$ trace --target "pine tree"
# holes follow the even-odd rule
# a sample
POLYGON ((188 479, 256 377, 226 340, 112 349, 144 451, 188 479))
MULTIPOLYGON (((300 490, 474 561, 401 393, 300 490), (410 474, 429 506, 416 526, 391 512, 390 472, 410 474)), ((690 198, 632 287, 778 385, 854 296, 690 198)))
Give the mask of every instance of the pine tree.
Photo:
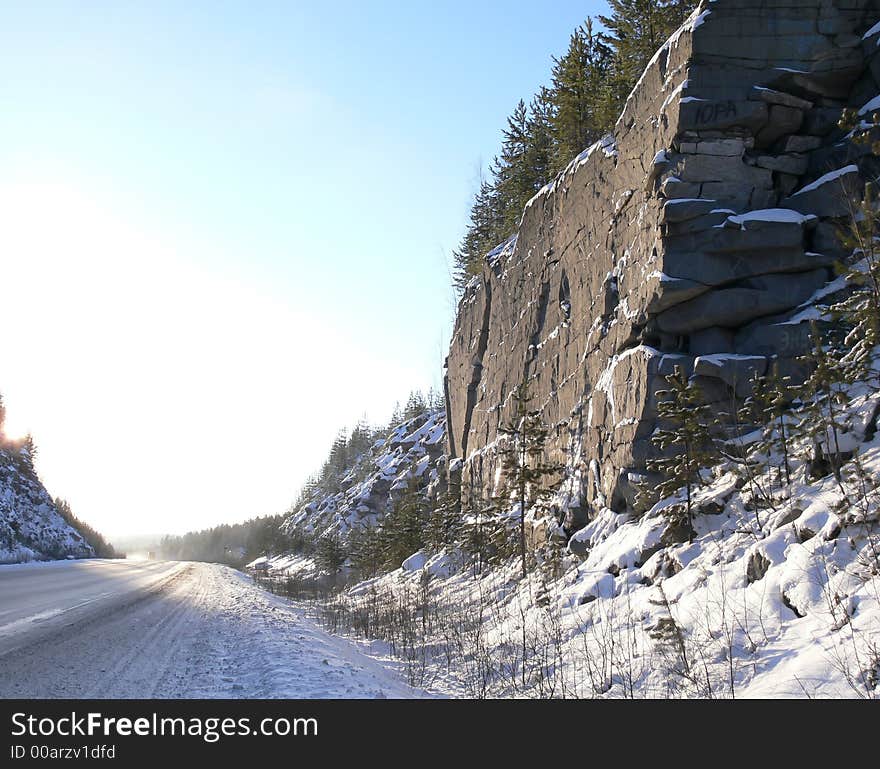
POLYGON ((371 448, 373 441, 373 431, 367 421, 366 416, 363 416, 358 422, 352 430, 348 443, 348 448, 351 460, 357 459, 371 448))
POLYGON ((549 92, 549 98, 553 106, 551 125, 553 140, 553 166, 555 171, 562 170, 572 158, 599 139, 607 131, 601 101, 602 85, 609 76, 611 61, 611 49, 606 43, 603 35, 593 33, 592 20, 590 19, 572 33, 566 54, 558 59, 554 57, 552 76, 552 86, 549 92))
POLYGON ((349 550, 353 570, 360 580, 372 578, 381 572, 385 562, 382 546, 381 528, 369 525, 353 530, 349 538, 349 550))
POLYGON ((758 533, 763 529, 759 511, 762 506, 774 507, 772 496, 762 485, 759 478, 766 468, 766 457, 759 451, 755 451, 754 443, 746 443, 745 436, 764 422, 763 404, 766 392, 766 377, 756 372, 750 381, 751 389, 750 395, 741 403, 737 396, 737 386, 735 381, 729 392, 730 402, 730 411, 719 411, 711 426, 721 437, 714 442, 720 456, 732 463, 732 472, 749 486, 750 501, 754 514, 758 533))
POLYGON ((503 224, 506 231, 511 231, 515 228, 524 203, 534 194, 532 181, 527 162, 530 138, 528 112, 524 101, 520 100, 511 116, 507 119, 507 126, 503 133, 502 150, 494 171, 503 224))
POLYGON ((791 403, 797 396, 797 388, 791 384, 791 378, 781 376, 778 361, 774 361, 768 374, 763 376, 757 376, 753 379, 752 392, 745 402, 744 407, 757 423, 761 425, 761 440, 756 447, 770 457, 777 453, 783 461, 779 469, 779 485, 791 486, 791 429, 788 419, 791 403))
POLYGON ((503 208, 500 195, 495 185, 484 179, 480 184, 471 208, 469 224, 459 249, 453 252, 454 270, 453 278, 456 287, 460 292, 474 276, 480 274, 485 255, 505 238, 505 231, 503 208))
POLYGON ((420 391, 412 391, 409 396, 404 412, 404 420, 408 420, 423 415, 427 409, 427 404, 424 397, 420 391))
MULTIPOLYGON (((717 451, 712 441, 708 438, 708 429, 713 420, 711 412, 705 404, 701 389, 692 378, 688 378, 680 366, 675 366, 674 373, 665 377, 669 389, 656 392, 659 401, 657 409, 658 420, 663 426, 657 429, 650 439, 665 456, 648 461, 648 470, 660 474, 661 478, 653 488, 657 498, 669 496, 682 488, 685 489, 686 515, 689 531, 689 539, 693 538, 693 496, 695 489, 703 484, 701 473, 702 469, 712 464, 717 456, 717 451)), ((675 515, 675 506, 667 508, 670 515, 675 515)))
POLYGON ((426 544, 436 551, 453 546, 461 537, 463 526, 460 485, 459 483, 452 483, 446 491, 439 496, 430 515, 425 534, 426 544))
POLYGON ((813 455, 808 458, 813 476, 820 477, 828 471, 832 473, 843 496, 846 497, 842 474, 843 458, 840 446, 840 434, 846 427, 843 421, 843 410, 849 401, 845 388, 847 371, 836 351, 825 344, 816 322, 811 321, 813 347, 812 354, 801 357, 804 362, 812 367, 812 372, 802 386, 803 415, 796 427, 797 434, 811 443, 813 455))
POLYGON ((14 442, 17 449, 15 457, 17 462, 21 469, 31 474, 35 474, 35 463, 38 450, 32 434, 28 433, 25 438, 14 442))
POLYGON ((530 103, 527 127, 527 146, 524 160, 530 184, 525 191, 519 213, 529 200, 550 181, 553 175, 554 142, 552 125, 554 114, 551 91, 543 86, 530 103))
POLYGON ((445 411, 446 406, 444 393, 442 389, 438 391, 431 387, 428 392, 426 400, 427 409, 431 411, 445 411))
POLYGON ((846 381, 850 383, 860 381, 867 382, 877 389, 880 384, 878 373, 873 367, 874 350, 880 342, 880 249, 877 244, 880 233, 880 216, 874 187, 871 183, 865 185, 864 198, 854 205, 848 224, 841 232, 841 242, 853 255, 843 269, 848 285, 855 289, 845 298, 831 307, 832 316, 847 329, 842 342, 843 353, 840 362, 846 381))
POLYGON ((417 478, 411 478, 403 494, 383 520, 380 534, 385 566, 391 569, 399 568, 404 560, 425 546, 426 542, 426 528, 429 515, 429 507, 420 488, 417 478))
POLYGON ((5 424, 6 410, 2 393, 0 393, 0 438, 2 438, 5 424))
POLYGON ((609 0, 611 15, 598 17, 609 33, 608 42, 613 50, 614 60, 608 90, 609 107, 607 113, 619 114, 628 95, 655 53, 674 31, 683 23, 694 3, 690 0, 609 0))
POLYGON ((462 549, 471 557, 475 577, 483 573, 485 567, 495 555, 495 551, 498 531, 503 528, 495 514, 495 509, 493 503, 481 498, 470 492, 463 498, 461 536, 462 549))
POLYGON ((335 532, 327 532, 317 540, 315 548, 315 560, 319 567, 333 575, 337 574, 345 563, 348 556, 345 547, 339 534, 335 532))
POLYGON ((512 394, 515 410, 510 421, 497 429, 504 440, 498 453, 503 481, 501 492, 495 499, 495 510, 504 513, 511 502, 516 505, 518 518, 518 547, 523 579, 528 575, 527 549, 525 520, 527 508, 541 506, 555 489, 545 484, 545 479, 560 472, 562 466, 545 461, 545 444, 550 429, 542 422, 540 411, 529 409, 530 396, 528 384, 525 379, 512 394))

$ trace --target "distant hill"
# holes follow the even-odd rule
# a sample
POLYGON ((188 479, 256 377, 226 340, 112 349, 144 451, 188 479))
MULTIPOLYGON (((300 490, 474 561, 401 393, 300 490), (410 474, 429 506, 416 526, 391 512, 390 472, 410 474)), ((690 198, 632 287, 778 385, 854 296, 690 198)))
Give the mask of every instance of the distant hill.
POLYGON ((45 488, 34 470, 32 456, 32 445, 31 441, 10 441, 0 437, 0 564, 34 560, 95 557, 95 551, 84 535, 65 520, 55 502, 45 488))

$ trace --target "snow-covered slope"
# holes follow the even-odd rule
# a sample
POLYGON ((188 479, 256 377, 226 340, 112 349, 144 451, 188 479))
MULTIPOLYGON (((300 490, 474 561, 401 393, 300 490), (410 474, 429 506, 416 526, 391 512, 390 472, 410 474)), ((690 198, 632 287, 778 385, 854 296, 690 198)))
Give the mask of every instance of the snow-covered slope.
POLYGON ((55 559, 69 557, 89 557, 94 555, 93 550, 80 533, 70 526, 59 514, 51 497, 33 470, 24 448, 10 442, 0 443, 0 563, 55 559))
POLYGON ((323 488, 318 488, 294 510, 283 526, 289 530, 297 529, 319 536, 332 531, 344 537, 353 529, 374 524, 380 520, 412 482, 424 493, 433 493, 442 481, 445 464, 445 417, 442 411, 432 410, 407 420, 393 429, 387 436, 376 441, 368 451, 353 460, 342 478, 338 479, 336 489, 330 492, 323 488))
POLYGON ((828 469, 816 473, 815 450, 807 441, 793 440, 790 446, 791 484, 784 482, 779 451, 752 454, 754 474, 748 475, 738 463, 724 460, 705 472, 706 485, 696 494, 693 539, 672 513, 683 506, 682 492, 661 500, 642 516, 605 509, 573 537, 559 564, 536 565, 527 579, 520 579, 517 562, 478 573, 472 560, 459 551, 421 554, 396 571, 349 589, 328 611, 333 625, 366 628, 395 644, 422 684, 452 694, 471 696, 679 697, 880 697, 880 437, 877 433, 880 393, 859 383, 846 389, 848 403, 836 443, 848 458, 840 484, 828 469), (413 630, 406 647, 401 647, 401 627, 413 630), (424 634, 419 619, 426 611, 432 629, 424 634), (396 618, 384 631, 386 617, 396 618))

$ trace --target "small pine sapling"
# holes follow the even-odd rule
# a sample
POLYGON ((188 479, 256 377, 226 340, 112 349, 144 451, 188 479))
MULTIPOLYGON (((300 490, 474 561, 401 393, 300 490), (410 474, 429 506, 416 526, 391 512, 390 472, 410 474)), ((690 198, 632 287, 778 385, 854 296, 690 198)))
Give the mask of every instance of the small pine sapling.
MULTIPOLYGON (((712 418, 711 412, 705 403, 701 389, 697 383, 686 375, 680 366, 676 366, 673 374, 665 377, 669 389, 658 391, 658 421, 662 426, 656 430, 651 439, 654 444, 664 455, 649 462, 648 469, 662 477, 655 487, 656 498, 669 496, 681 489, 685 488, 686 518, 689 529, 688 538, 692 541, 694 532, 693 525, 694 491, 704 483, 700 472, 717 458, 718 453, 708 434, 712 418)), ((674 514, 675 507, 669 507, 670 515, 674 514)))

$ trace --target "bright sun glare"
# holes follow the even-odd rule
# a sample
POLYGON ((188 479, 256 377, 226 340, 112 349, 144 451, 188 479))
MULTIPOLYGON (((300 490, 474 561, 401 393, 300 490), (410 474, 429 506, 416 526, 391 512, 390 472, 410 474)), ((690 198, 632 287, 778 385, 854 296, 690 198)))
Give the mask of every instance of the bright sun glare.
MULTIPOLYGON (((17 287, 4 303, 4 315, 22 320, 4 339, 4 353, 0 360, 0 386, 8 411, 7 435, 19 437, 32 432, 39 451, 38 468, 51 493, 65 496, 90 523, 109 532, 178 530, 283 509, 317 459, 312 442, 291 440, 291 435, 313 435, 330 441, 337 424, 356 421, 364 406, 350 403, 351 372, 376 370, 378 364, 336 330, 302 316, 296 307, 235 275, 214 274, 187 258, 193 245, 168 231, 157 237, 158 228, 86 181, 0 179, 0 254, 5 254, 3 284, 17 287), (328 425, 325 412, 332 407, 337 416, 328 425)), ((390 382, 413 380, 412 371, 386 364, 378 367, 384 375, 362 385, 364 403, 387 402, 390 382)), ((212 258, 212 244, 201 244, 201 257, 212 258)))

